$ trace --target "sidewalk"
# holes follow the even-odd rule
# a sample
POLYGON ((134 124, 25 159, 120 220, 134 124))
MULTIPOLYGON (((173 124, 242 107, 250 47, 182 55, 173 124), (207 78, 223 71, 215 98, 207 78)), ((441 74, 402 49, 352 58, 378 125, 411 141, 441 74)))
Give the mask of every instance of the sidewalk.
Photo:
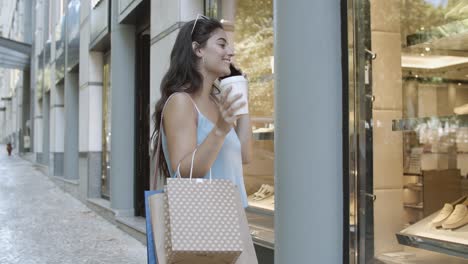
POLYGON ((69 194, 64 192, 39 171, 30 163, 16 156, 7 157, 6 146, 0 144, 0 263, 40 264, 45 263, 49 264, 106 263, 146 263, 146 247, 138 241, 99 216, 69 194))

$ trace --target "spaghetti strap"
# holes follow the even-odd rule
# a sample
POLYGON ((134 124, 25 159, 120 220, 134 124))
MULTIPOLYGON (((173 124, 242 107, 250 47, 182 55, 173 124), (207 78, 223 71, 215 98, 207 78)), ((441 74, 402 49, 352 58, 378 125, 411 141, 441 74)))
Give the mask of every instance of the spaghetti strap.
POLYGON ((198 113, 200 113, 200 111, 197 106, 195 102, 192 97, 188 94, 183 92, 179 92, 181 93, 187 96, 188 96, 188 97, 192 102, 194 106, 198 113))
MULTIPOLYGON (((190 99, 198 114, 200 114, 200 111, 197 106, 195 102, 191 97, 190 95, 184 92, 176 92, 172 94, 171 94, 166 101, 163 107, 162 112, 162 114, 163 116, 164 110, 167 104, 174 95, 178 94, 182 94, 186 96, 190 99)), ((162 121, 162 116, 161 118, 162 121)))
POLYGON ((156 182, 158 178, 159 174, 159 156, 161 145, 161 139, 162 135, 161 131, 163 131, 163 123, 164 111, 170 99, 175 95, 179 93, 186 95, 192 102, 197 112, 197 115, 200 115, 201 112, 199 110, 195 102, 191 97, 190 95, 184 92, 176 92, 172 94, 171 94, 166 101, 161 112, 160 127, 159 125, 158 139, 156 153, 155 155, 156 159, 155 169, 153 185, 152 183, 150 187, 151 190, 155 190, 156 186, 156 182))

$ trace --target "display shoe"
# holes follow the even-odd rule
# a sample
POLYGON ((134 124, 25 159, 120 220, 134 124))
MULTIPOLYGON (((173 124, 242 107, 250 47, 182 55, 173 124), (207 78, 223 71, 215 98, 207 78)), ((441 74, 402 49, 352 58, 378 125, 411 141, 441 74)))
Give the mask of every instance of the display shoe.
POLYGON ((450 216, 443 222, 442 227, 445 229, 455 229, 463 226, 467 224, 468 224, 468 209, 466 204, 462 203, 455 206, 455 208, 450 216))
POLYGON ((434 227, 438 227, 442 226, 442 224, 452 213, 454 209, 454 207, 452 204, 446 203, 442 209, 436 217, 431 221, 431 225, 434 227))
POLYGON ((271 196, 274 194, 274 187, 267 184, 265 184, 265 186, 262 192, 257 194, 253 199, 257 201, 259 201, 271 196))
POLYGON ((258 196, 260 193, 264 192, 266 184, 262 184, 262 185, 259 190, 252 195, 254 198, 258 196))

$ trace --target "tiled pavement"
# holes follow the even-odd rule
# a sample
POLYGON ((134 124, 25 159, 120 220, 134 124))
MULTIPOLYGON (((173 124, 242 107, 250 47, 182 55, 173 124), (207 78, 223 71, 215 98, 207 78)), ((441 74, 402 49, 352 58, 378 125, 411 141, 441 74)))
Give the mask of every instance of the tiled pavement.
POLYGON ((146 247, 142 244, 96 214, 69 194, 64 192, 45 176, 31 163, 16 156, 7 157, 4 145, 0 145, 0 264, 16 263, 27 264, 57 263, 64 264, 90 263, 94 264, 103 263, 123 263, 127 264, 138 263, 146 263, 146 247))

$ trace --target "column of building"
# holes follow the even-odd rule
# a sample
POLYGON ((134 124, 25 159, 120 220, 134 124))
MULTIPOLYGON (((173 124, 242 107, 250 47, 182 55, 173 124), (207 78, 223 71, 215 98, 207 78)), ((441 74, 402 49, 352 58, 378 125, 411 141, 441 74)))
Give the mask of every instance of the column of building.
POLYGON ((56 83, 56 40, 55 27, 59 18, 57 12, 55 12, 58 1, 50 1, 51 9, 54 11, 50 13, 52 27, 51 30, 53 31, 51 43, 51 58, 50 83, 51 87, 50 98, 50 160, 49 171, 52 176, 64 176, 64 171, 63 167, 64 163, 64 132, 65 128, 64 111, 65 104, 64 99, 64 87, 63 83, 56 83))
POLYGON ((341 55, 340 1, 315 1, 302 0, 293 2, 275 1, 275 119, 275 263, 343 263, 343 216, 343 196, 343 151, 342 147, 343 133, 342 99, 343 89, 341 78, 341 55))
POLYGON ((111 5, 111 81, 112 85, 111 92, 111 110, 112 114, 111 129, 112 133, 111 138, 111 181, 110 188, 111 204, 112 208, 118 211, 120 215, 130 216, 134 216, 134 196, 132 191, 134 184, 134 148, 135 98, 135 26, 128 24, 119 24, 119 6, 114 1, 111 5))
POLYGON ((102 163, 101 159, 102 151, 102 129, 103 111, 102 107, 103 71, 103 52, 90 51, 90 43, 91 17, 90 13, 91 9, 91 0, 82 0, 80 7, 80 53, 79 76, 79 89, 78 93, 79 97, 78 105, 79 119, 79 142, 78 146, 79 152, 78 170, 79 180, 79 192, 82 199, 101 197, 101 177, 102 163))

